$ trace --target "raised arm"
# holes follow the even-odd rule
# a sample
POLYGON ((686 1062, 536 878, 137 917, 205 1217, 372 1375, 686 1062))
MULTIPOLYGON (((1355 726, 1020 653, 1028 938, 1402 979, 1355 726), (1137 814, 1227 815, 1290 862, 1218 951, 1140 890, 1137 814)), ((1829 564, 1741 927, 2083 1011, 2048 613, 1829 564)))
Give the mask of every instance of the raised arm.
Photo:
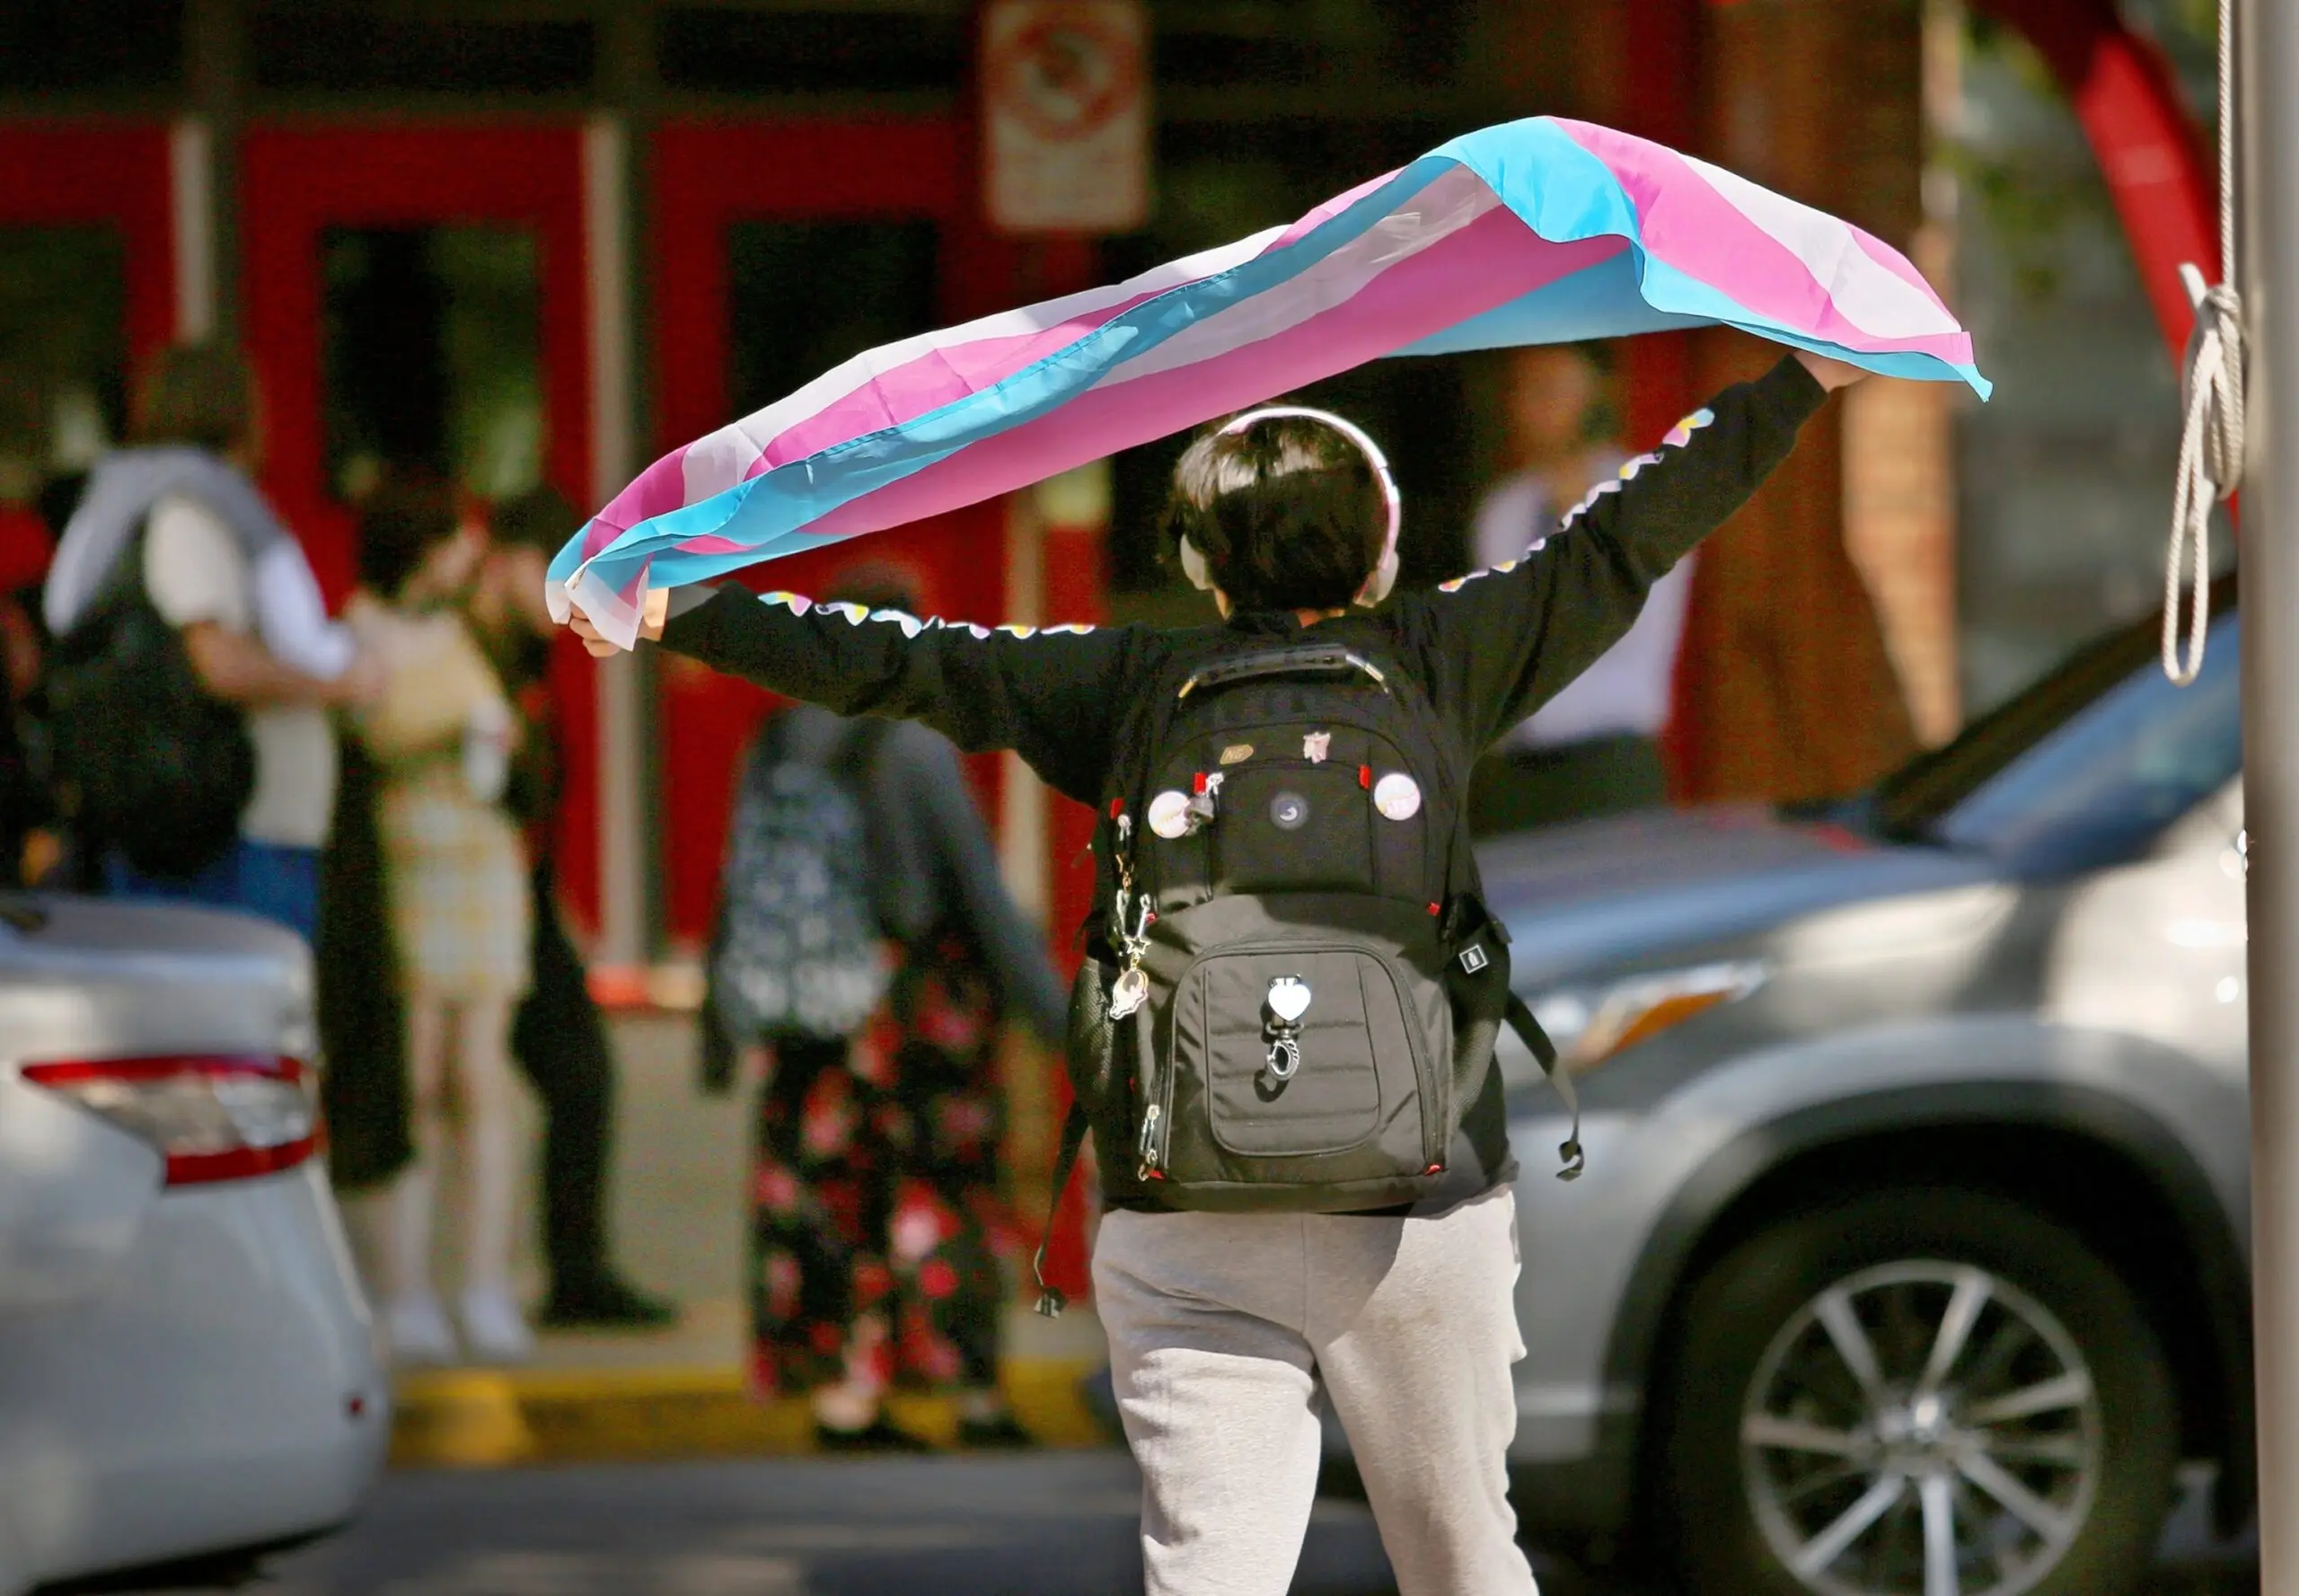
POLYGON ((1400 600, 1398 624, 1422 646, 1436 684, 1436 700, 1476 753, 1562 690, 1634 625, 1652 585, 1741 506, 1792 449, 1801 425, 1819 409, 1828 392, 1863 374, 1841 363, 1801 354, 1785 357, 1762 378, 1729 387, 1673 430, 1657 450, 1632 461, 1516 560, 1400 600))
MULTIPOLYGON (((642 634, 659 637, 665 647, 791 698, 817 703, 843 715, 868 714, 923 721, 968 752, 1012 747, 1055 789, 1086 803, 1098 803, 1123 691, 1147 635, 1139 628, 988 628, 775 594, 761 597, 730 585, 674 615, 662 595, 651 595, 642 634)), ((595 634, 577 613, 576 627, 596 653, 595 634)))

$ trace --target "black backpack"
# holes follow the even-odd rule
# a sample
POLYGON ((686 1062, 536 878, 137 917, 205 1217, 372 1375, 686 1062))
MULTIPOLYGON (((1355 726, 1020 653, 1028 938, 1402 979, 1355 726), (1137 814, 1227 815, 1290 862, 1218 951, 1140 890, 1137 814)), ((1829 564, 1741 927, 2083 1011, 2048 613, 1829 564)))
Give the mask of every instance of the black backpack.
POLYGON ((711 956, 709 1003, 717 1022, 743 1042, 772 1036, 837 1039, 857 1033, 880 1005, 891 978, 874 881, 866 785, 890 723, 866 718, 843 727, 819 762, 792 757, 785 750, 788 723, 780 717, 761 731, 741 772, 722 875, 719 923, 711 956))
MULTIPOLYGON (((1111 1190, 1183 1211, 1350 1212, 1407 1204, 1440 1189, 1452 1136, 1484 1084, 1499 1023, 1511 1022, 1570 1100, 1554 1049, 1509 987, 1505 931, 1484 912, 1460 789, 1467 765, 1420 688, 1403 671, 1348 647, 1301 643, 1222 657, 1164 684, 1134 721, 1145 757, 1099 816, 1103 901, 1088 928, 1094 948, 1073 991, 1070 1063, 1077 1099, 1056 1172, 1057 1195, 1088 1124, 1111 1190)), ((1566 1179, 1579 1172, 1578 1125, 1563 1150, 1566 1179)))
POLYGON ((255 782, 255 752, 242 710, 211 695, 197 675, 180 633, 154 606, 145 585, 142 531, 121 553, 80 622, 54 643, 47 673, 57 784, 85 841, 118 851, 138 873, 165 878, 188 879, 218 860, 233 844, 255 782))

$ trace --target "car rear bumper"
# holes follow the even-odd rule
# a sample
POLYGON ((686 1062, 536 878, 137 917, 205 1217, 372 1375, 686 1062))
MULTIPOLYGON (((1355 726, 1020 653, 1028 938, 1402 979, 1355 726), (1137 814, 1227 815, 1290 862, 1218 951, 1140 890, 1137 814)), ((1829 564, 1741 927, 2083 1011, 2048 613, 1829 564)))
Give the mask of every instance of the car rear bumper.
POLYGON ((15 1559, 23 1577, 42 1581, 282 1539, 339 1524, 349 1517, 380 1468, 389 1431, 389 1393, 368 1315, 322 1168, 315 1161, 274 1177, 168 1192, 154 1205, 133 1251, 99 1292, 66 1306, 0 1317, 0 1565, 15 1559))

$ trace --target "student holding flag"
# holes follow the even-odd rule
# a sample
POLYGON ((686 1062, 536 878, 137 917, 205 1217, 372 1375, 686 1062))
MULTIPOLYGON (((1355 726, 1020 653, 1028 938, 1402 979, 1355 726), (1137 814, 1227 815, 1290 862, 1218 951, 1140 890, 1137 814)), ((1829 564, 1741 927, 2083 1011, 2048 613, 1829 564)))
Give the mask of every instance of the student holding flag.
POLYGON ((1508 992, 1505 943, 1482 908, 1460 802, 1470 761, 1578 676, 1633 624, 1653 586, 1762 483, 1830 391, 1874 370, 1980 387, 1968 338, 1904 259, 1856 230, 1668 150, 1590 125, 1540 119, 1470 134, 1281 228, 1114 286, 875 350, 648 469, 559 554, 550 596, 595 655, 649 640, 835 713, 923 720, 967 750, 1013 748, 1053 789, 1097 808, 1097 899, 1072 1010, 1071 1074, 1083 1109, 1065 1133, 1065 1159, 1090 1123, 1109 1206, 1093 1265, 1123 1424, 1144 1477, 1143 1547, 1149 1592, 1277 1594, 1290 1582, 1317 1475, 1317 1382, 1347 1427, 1403 1592, 1532 1592, 1506 1494, 1506 1451, 1516 1428, 1515 1174, 1491 1046, 1502 1016, 1543 1050, 1508 992), (1375 357, 1587 339, 1722 322, 1793 348, 1766 376, 1724 390, 1512 559, 1427 591, 1392 594, 1403 502, 1376 442, 1343 418, 1268 400, 1375 357), (1220 609, 1219 626, 997 628, 707 585, 737 568, 941 511, 1209 419, 1177 466, 1167 525, 1175 559, 1220 609))

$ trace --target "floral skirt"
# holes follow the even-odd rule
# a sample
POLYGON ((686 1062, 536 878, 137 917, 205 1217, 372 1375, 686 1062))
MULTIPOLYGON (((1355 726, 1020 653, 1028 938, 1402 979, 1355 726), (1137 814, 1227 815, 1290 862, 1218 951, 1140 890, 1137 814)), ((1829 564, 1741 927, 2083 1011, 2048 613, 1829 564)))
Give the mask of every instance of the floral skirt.
POLYGON ((798 1394, 854 1377, 903 1389, 994 1387, 1005 1285, 992 1236, 997 1217, 996 1161, 1004 1120, 994 1070, 997 1015, 994 990, 959 943, 932 944, 906 956, 878 1021, 854 1041, 786 1040, 775 1045, 774 1071, 760 1101, 752 1195, 752 1386, 760 1396, 798 1394))

